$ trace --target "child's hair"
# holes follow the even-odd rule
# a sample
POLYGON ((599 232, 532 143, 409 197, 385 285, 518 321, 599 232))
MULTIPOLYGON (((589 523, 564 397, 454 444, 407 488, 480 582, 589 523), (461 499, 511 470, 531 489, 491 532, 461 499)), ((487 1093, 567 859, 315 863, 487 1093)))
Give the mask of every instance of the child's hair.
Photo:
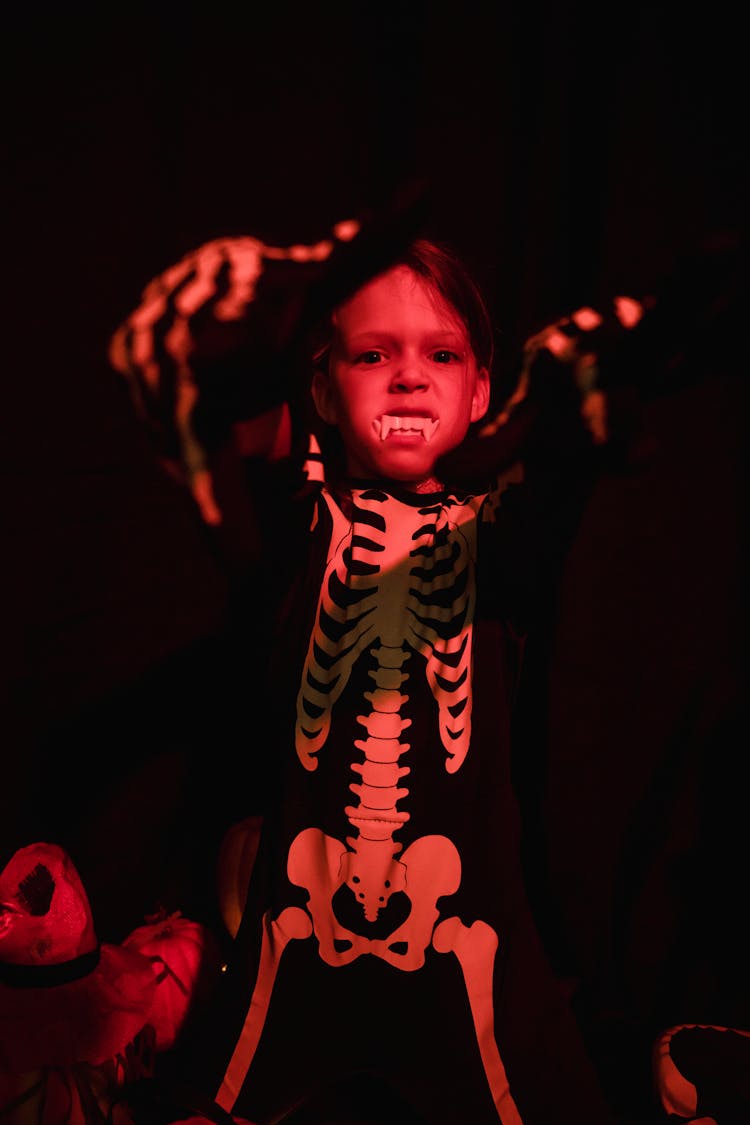
MULTIPOLYGON (((397 258, 390 267, 406 266, 429 286, 434 288, 461 319, 466 328, 477 365, 491 373, 494 349, 494 331, 488 308, 477 284, 464 264, 452 249, 443 244, 421 238, 412 241, 404 253, 397 258)), ((313 364, 317 370, 326 370, 331 346, 332 325, 330 319, 327 325, 321 326, 313 351, 313 364)))

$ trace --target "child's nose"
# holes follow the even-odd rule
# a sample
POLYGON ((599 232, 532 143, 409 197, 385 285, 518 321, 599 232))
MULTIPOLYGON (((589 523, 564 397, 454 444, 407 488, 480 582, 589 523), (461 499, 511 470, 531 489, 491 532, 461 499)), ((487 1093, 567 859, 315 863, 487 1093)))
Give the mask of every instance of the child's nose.
POLYGON ((398 366, 392 381, 391 389, 399 393, 410 392, 426 389, 429 382, 427 374, 418 361, 404 359, 398 366))

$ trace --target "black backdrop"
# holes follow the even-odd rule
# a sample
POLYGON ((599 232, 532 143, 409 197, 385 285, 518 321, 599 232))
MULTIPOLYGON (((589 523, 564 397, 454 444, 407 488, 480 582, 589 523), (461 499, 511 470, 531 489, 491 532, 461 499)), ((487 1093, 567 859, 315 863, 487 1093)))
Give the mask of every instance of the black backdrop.
MULTIPOLYGON (((432 184, 431 230, 462 251, 486 287, 498 327, 511 345, 561 311, 620 292, 653 292, 685 249, 709 233, 746 224, 745 40, 730 5, 296 4, 281 1, 261 6, 106 5, 95 9, 21 7, 7 18, 3 63, 7 201, 3 462, 6 593, 3 688, 6 707, 0 860, 33 839, 54 838, 69 846, 86 880, 102 935, 116 941, 159 902, 209 915, 214 849, 223 827, 252 801, 252 780, 233 760, 260 732, 235 699, 242 675, 214 645, 226 603, 226 579, 185 495, 161 475, 106 357, 107 339, 149 278, 196 245, 217 235, 250 233, 279 244, 318 239, 336 221, 379 203, 404 177, 424 175, 432 184)), ((741 411, 745 390, 731 377, 657 402, 647 419, 656 455, 640 472, 601 481, 569 561, 558 627, 530 676, 534 718, 521 733, 518 780, 531 820, 548 835, 553 896, 538 905, 564 972, 616 976, 627 1018, 744 1018, 748 990, 730 975, 735 899, 736 745, 721 729, 737 707, 741 411), (687 941, 681 920, 699 918, 687 941)))

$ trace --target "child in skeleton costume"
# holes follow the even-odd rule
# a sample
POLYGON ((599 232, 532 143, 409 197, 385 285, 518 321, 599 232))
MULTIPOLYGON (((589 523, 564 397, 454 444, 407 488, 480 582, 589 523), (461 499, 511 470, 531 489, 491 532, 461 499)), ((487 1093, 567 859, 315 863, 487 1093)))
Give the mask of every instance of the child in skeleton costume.
MULTIPOLYGON (((393 1105, 383 1120, 449 1125, 549 1125, 553 1122, 601 1125, 613 1121, 566 999, 546 960, 526 898, 519 849, 519 813, 510 778, 510 721, 524 635, 539 587, 564 545, 562 510, 585 483, 604 423, 586 350, 575 343, 593 323, 567 321, 530 342, 516 392, 488 422, 493 332, 482 298, 458 261, 447 250, 418 239, 337 305, 316 353, 311 396, 324 427, 298 474, 288 472, 290 413, 280 402, 262 401, 272 435, 263 448, 294 488, 264 534, 279 603, 267 684, 248 684, 245 776, 252 787, 253 760, 272 763, 274 772, 243 915, 217 992, 216 1007, 177 1065, 227 1113, 256 1122, 335 1120, 328 1092, 347 1080, 365 1118, 372 1091, 393 1091, 393 1105), (553 378, 543 361, 560 356, 576 359, 553 378), (472 476, 488 482, 480 488, 453 483, 472 476), (318 1103, 332 1116, 303 1117, 318 1103)), ((191 360, 196 312, 238 296, 241 254, 251 254, 255 278, 273 257, 261 244, 229 239, 152 283, 139 310, 114 338, 113 361, 140 392, 170 403, 178 439, 173 450, 207 523, 220 524, 221 504, 190 408, 201 389, 191 360), (180 393, 163 394, 170 362, 180 393), (160 357, 155 341, 157 324, 168 330, 160 357)), ((254 297, 251 285, 226 315, 239 317, 254 297)), ((234 434, 259 432, 248 410, 234 434)))

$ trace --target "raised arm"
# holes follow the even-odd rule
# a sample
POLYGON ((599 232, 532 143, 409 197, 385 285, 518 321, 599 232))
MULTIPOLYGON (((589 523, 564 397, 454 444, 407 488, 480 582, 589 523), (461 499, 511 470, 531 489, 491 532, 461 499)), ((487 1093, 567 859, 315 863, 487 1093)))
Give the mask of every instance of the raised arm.
POLYGON ((289 454, 295 422, 305 391, 311 333, 338 303, 394 260, 420 228, 426 203, 426 188, 420 182, 403 185, 377 213, 369 212, 337 223, 318 242, 274 247, 251 235, 218 238, 199 245, 146 284, 136 307, 115 331, 109 343, 109 363, 127 380, 134 406, 152 433, 157 454, 166 468, 189 487, 207 524, 220 524, 222 515, 214 490, 212 463, 217 451, 230 441, 240 457, 279 459, 289 454))

